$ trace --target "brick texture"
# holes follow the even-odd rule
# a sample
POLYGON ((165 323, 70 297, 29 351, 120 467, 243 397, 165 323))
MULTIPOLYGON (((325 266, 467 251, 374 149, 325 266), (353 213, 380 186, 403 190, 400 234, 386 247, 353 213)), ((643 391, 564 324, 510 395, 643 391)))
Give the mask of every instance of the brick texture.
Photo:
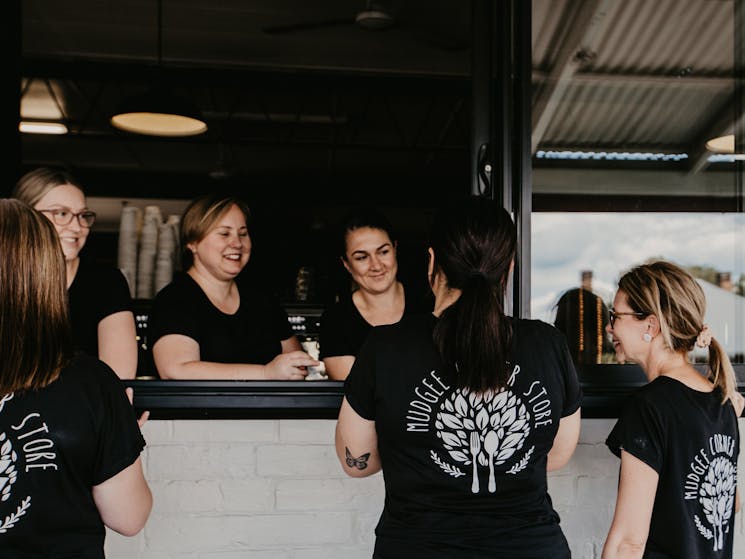
MULTIPOLYGON (((144 530, 132 539, 107 531, 106 547, 107 559, 363 559, 371 557, 375 527, 384 499, 382 474, 363 479, 349 479, 342 473, 333 447, 334 422, 322 420, 202 421, 149 421, 143 431, 148 444, 143 457, 146 474, 154 494, 154 510, 144 530)), ((579 445, 570 463, 562 470, 549 475, 549 490, 576 559, 599 559, 614 509, 619 461, 605 448, 604 441, 615 420, 583 420, 579 445)), ((745 523, 742 511, 736 518, 735 557, 745 557, 745 523)), ((745 457, 740 456, 739 472, 745 472, 745 457)), ((741 420, 741 433, 745 442, 745 420, 741 420)), ((740 488, 745 487, 745 474, 741 474, 740 488)))

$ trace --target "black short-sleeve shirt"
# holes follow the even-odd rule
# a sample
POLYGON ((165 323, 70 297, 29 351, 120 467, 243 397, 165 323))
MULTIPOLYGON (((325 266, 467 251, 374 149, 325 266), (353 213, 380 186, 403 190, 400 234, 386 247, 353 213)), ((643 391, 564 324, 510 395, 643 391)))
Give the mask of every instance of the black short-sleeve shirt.
POLYGON ((660 376, 637 391, 629 400, 606 442, 610 450, 618 457, 624 449, 660 474, 645 552, 689 559, 731 558, 733 552, 735 491, 737 483, 737 463, 739 451, 739 431, 734 409, 729 401, 722 406, 720 390, 707 393, 694 390, 672 378, 660 376))
POLYGON ((56 557, 103 558, 105 529, 92 495, 92 487, 106 481, 132 464, 145 446, 134 411, 126 396, 124 386, 112 370, 101 361, 79 353, 73 363, 62 371, 58 379, 43 389, 0 396, 0 522, 0 558, 16 559, 56 557))
POLYGON ((105 318, 113 314, 123 311, 132 311, 133 307, 129 287, 121 271, 115 268, 81 257, 75 277, 68 290, 68 296, 74 344, 76 349, 84 352, 94 357, 98 357, 98 324, 105 318))
POLYGON ((397 325, 374 327, 354 363, 345 384, 346 400, 361 417, 375 421, 386 492, 384 509, 376 529, 376 557, 410 557, 419 558, 480 557, 569 558, 569 550, 547 491, 546 471, 547 457, 562 418, 578 410, 582 393, 564 336, 553 327, 540 321, 513 320, 513 344, 508 385, 500 391, 478 394, 456 388, 455 371, 444 366, 431 338, 436 319, 428 314, 404 318, 397 325))
MULTIPOLYGON (((356 356, 359 350, 373 326, 366 321, 354 304, 351 293, 341 298, 323 313, 320 324, 320 358, 340 356, 356 356)), ((405 290, 405 304, 402 318, 410 315, 431 312, 431 299, 420 299, 412 296, 405 290)))
POLYGON ((281 342, 293 336, 286 313, 274 299, 247 284, 238 283, 240 302, 238 310, 232 315, 224 313, 215 307, 197 283, 187 273, 179 273, 170 284, 163 288, 155 297, 149 320, 150 335, 153 347, 164 335, 179 334, 191 338, 199 344, 201 361, 227 363, 266 364, 282 352, 281 342))

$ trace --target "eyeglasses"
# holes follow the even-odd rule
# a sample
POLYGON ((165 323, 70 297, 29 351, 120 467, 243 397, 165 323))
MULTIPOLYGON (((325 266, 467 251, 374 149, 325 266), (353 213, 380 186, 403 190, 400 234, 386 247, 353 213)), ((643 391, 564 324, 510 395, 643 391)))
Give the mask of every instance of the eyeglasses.
POLYGON ((52 220, 56 225, 65 226, 71 223, 73 218, 77 218, 79 225, 82 227, 90 228, 94 223, 96 219, 96 213, 92 211, 87 210, 77 213, 65 208, 56 209, 38 210, 44 213, 50 214, 52 220))
POLYGON ((613 328, 616 320, 619 316, 634 316, 642 318, 648 315, 640 312, 618 312, 610 308, 609 313, 609 317, 610 327, 613 328))

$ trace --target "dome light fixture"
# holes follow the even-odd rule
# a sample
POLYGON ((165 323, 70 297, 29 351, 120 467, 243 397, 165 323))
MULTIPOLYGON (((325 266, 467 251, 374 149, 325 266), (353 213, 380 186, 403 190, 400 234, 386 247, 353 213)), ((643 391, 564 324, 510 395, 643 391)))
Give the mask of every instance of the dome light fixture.
MULTIPOLYGON (((137 134, 162 137, 182 137, 198 135, 206 132, 207 126, 198 109, 187 100, 174 94, 166 86, 155 86, 143 93, 123 100, 110 120, 111 125, 118 129, 128 132, 137 134)), ((162 0, 158 0, 157 7, 157 67, 160 72, 162 60, 162 0)), ((163 77, 157 76, 161 81, 163 77)))
POLYGON ((162 88, 153 88, 139 95, 127 98, 122 102, 117 111, 110 119, 111 124, 118 129, 132 133, 152 136, 169 137, 183 137, 201 134, 207 130, 207 126, 197 109, 185 99, 171 93, 167 90, 162 88))
POLYGON ((720 136, 707 141, 705 145, 707 150, 717 154, 733 155, 736 160, 745 160, 745 153, 735 153, 735 137, 733 133, 728 135, 720 136))

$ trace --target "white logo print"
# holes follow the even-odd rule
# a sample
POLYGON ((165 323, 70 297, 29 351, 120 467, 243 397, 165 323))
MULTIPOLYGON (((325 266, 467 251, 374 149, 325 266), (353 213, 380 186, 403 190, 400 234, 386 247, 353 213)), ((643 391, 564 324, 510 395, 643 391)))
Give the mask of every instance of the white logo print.
MULTIPOLYGON (((5 502, 10 498, 12 485, 16 482, 18 473, 15 467, 17 456, 7 435, 4 432, 0 434, 0 502, 5 502)), ((0 534, 5 532, 14 526, 18 519, 25 514, 26 510, 30 505, 30 495, 18 505, 15 512, 6 516, 0 525, 0 534)))
MULTIPOLYGON (((17 480, 18 474, 15 464, 18 457, 14 449, 10 439, 4 431, 0 435, 0 505, 8 501, 12 494, 11 490, 13 485, 17 480)), ((31 503, 31 496, 28 496, 20 501, 14 512, 5 516, 0 524, 0 534, 5 533, 10 529, 14 527, 17 521, 25 514, 31 503)), ((0 412, 2 412, 6 403, 13 398, 13 392, 3 396, 0 400, 0 412)))
POLYGON ((707 448, 701 449, 690 463, 690 471, 684 484, 684 499, 690 500, 696 499, 701 506, 704 520, 697 514, 693 515, 694 523, 700 534, 707 540, 713 540, 713 551, 721 551, 724 547, 724 534, 729 533, 729 523, 733 514, 737 477, 736 466, 732 458, 735 450, 735 440, 730 436, 718 434, 710 437, 707 448))
MULTIPOLYGON (((530 431, 530 414, 522 400, 507 387, 496 392, 492 391, 480 394, 461 389, 455 391, 447 398, 443 400, 435 419, 437 433, 450 457, 457 462, 471 467, 472 483, 472 493, 480 492, 478 465, 489 468, 488 492, 496 492, 494 467, 503 464, 522 448, 530 431)), ((434 450, 429 455, 441 469, 455 478, 466 474, 456 466, 442 461, 434 450)), ((526 467, 533 448, 530 448, 519 462, 507 472, 514 475, 526 467)))
POLYGON ((735 466, 726 458, 721 456, 714 459, 710 465, 706 476, 700 485, 699 494, 699 501, 702 506, 705 517, 713 529, 713 533, 705 528, 697 515, 694 515, 697 528, 708 539, 714 538, 713 551, 723 550, 723 534, 728 532, 728 521, 732 515, 736 485, 735 466))

